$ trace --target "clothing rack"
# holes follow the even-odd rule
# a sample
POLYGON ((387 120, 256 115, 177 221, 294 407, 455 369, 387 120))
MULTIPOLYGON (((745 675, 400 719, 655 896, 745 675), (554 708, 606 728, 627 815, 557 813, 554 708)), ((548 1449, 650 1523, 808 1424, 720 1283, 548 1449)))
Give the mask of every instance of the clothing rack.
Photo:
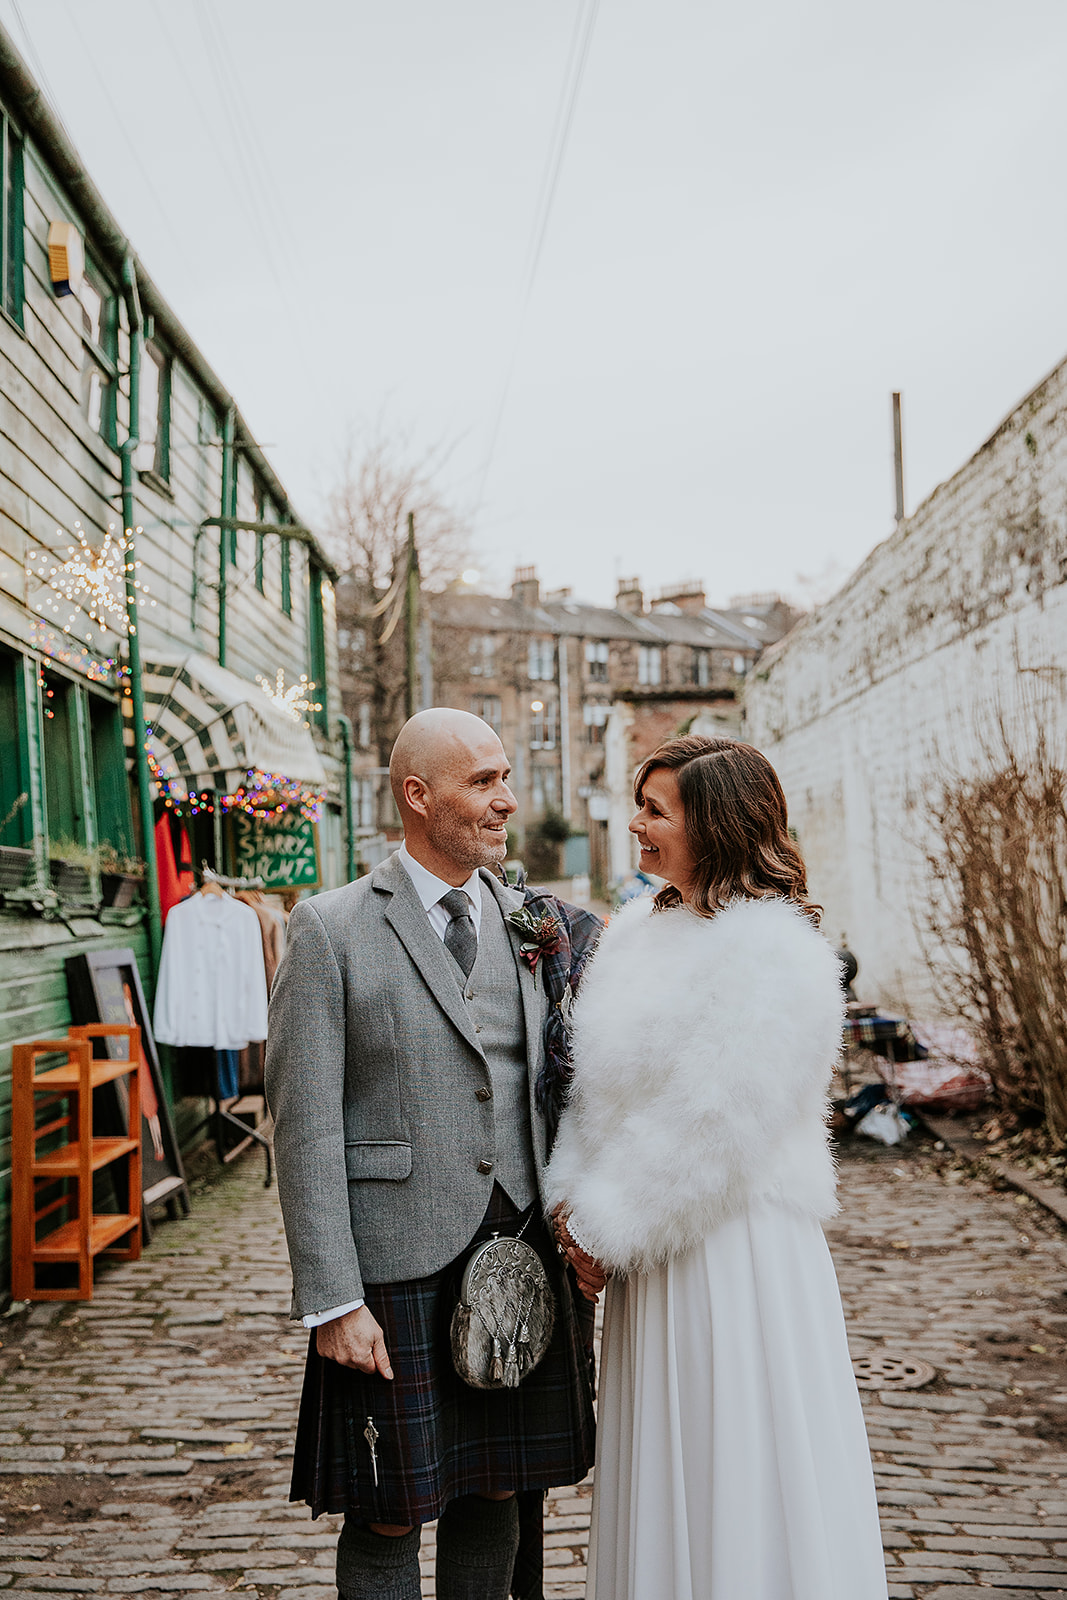
MULTIPOLYGON (((255 1141, 264 1149, 266 1161, 265 1187, 270 1187, 272 1182, 272 1150, 269 1138, 257 1128, 234 1113, 245 1106, 245 1097, 239 1096, 225 1104, 216 1094, 209 1094, 215 1109, 194 1129, 194 1133, 213 1123, 216 1149, 219 1160, 225 1164, 232 1162, 255 1141), (227 1148, 224 1133, 226 1125, 237 1130, 242 1136, 234 1146, 227 1148)), ((262 876, 234 877, 217 873, 202 859, 200 876, 203 884, 213 884, 224 890, 262 890, 265 886, 262 876)), ((209 1086, 217 1089, 217 1083, 209 1086)))
POLYGON ((223 889, 242 890, 261 890, 265 888, 265 881, 261 876, 247 877, 238 877, 228 876, 215 872, 205 861, 201 863, 201 878, 204 883, 214 883, 223 889))

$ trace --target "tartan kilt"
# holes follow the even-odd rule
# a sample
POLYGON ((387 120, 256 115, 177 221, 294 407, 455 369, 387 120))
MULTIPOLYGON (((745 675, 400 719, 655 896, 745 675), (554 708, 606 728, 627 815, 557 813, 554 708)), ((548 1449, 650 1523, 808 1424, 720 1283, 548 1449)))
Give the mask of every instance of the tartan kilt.
POLYGON ((540 1254, 556 1296, 557 1316, 550 1346, 541 1361, 516 1390, 481 1391, 464 1384, 452 1366, 449 1327, 469 1249, 493 1232, 517 1233, 520 1220, 504 1192, 495 1185, 486 1216, 470 1245, 451 1265, 429 1277, 402 1283, 365 1286, 366 1303, 382 1327, 394 1374, 393 1381, 350 1369, 319 1357, 312 1329, 301 1397, 290 1500, 308 1502, 314 1518, 325 1512, 346 1512, 368 1522, 405 1526, 434 1520, 451 1500, 463 1495, 505 1490, 538 1491, 582 1481, 593 1462, 595 1431, 593 1405, 592 1306, 579 1294, 544 1222, 537 1215, 522 1235, 540 1254), (377 1431, 378 1485, 364 1431, 370 1417, 377 1431))

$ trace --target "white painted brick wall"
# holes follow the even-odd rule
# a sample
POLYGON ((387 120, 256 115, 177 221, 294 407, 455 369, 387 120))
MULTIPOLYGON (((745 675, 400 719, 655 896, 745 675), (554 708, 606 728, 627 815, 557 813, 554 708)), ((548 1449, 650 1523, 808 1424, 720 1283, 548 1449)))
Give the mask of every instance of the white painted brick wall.
POLYGON ((918 930, 930 893, 924 861, 926 798, 946 764, 971 772, 983 763, 983 736, 1000 706, 1021 735, 1032 718, 1035 691, 1044 696, 1043 713, 1067 736, 1067 368, 1064 362, 1018 407, 955 477, 939 487, 901 529, 878 547, 838 594, 763 659, 745 688, 745 736, 766 753, 780 774, 809 870, 811 892, 826 907, 825 930, 835 941, 843 931, 862 965, 857 989, 863 998, 924 1016, 934 1009, 918 930))

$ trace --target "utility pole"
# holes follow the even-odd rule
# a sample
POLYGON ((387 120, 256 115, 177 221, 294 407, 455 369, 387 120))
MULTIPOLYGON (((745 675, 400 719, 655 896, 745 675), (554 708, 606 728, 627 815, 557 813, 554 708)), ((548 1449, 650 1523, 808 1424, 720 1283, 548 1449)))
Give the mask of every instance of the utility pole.
POLYGON ((409 719, 418 712, 418 634, 420 578, 417 548, 415 543, 414 514, 410 510, 407 519, 407 554, 405 612, 406 644, 406 714, 409 719))
POLYGON ((898 526, 903 523, 905 517, 901 409, 901 392, 892 392, 892 405, 894 452, 895 520, 898 526))

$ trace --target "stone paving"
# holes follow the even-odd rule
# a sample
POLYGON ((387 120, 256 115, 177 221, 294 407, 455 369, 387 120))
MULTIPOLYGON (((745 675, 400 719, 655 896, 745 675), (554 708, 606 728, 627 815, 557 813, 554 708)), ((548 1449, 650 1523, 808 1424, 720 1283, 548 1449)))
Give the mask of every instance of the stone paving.
MULTIPOLYGON (((160 1600, 198 1593, 241 1593, 267 1600, 334 1600, 332 1569, 337 1519, 311 1521, 306 1509, 287 1504, 288 1472, 305 1337, 286 1320, 288 1275, 275 1192, 262 1189, 262 1162, 247 1158, 199 1192, 191 1218, 161 1226, 141 1262, 102 1268, 91 1304, 40 1305, 0 1323, 0 1589, 57 1596, 133 1594, 160 1600)), ((1046 1600, 1067 1594, 1067 1280, 1067 1236, 1020 1196, 997 1194, 926 1144, 895 1152, 856 1144, 842 1152, 843 1213, 830 1229, 856 1355, 881 1352, 930 1360, 939 1376, 922 1390, 864 1397, 881 1501, 891 1596, 896 1600, 1046 1600)), ((549 1501, 545 1595, 560 1600, 583 1594, 589 1483, 549 1501)), ((424 1537, 424 1592, 432 1595, 433 1529, 424 1537)))

